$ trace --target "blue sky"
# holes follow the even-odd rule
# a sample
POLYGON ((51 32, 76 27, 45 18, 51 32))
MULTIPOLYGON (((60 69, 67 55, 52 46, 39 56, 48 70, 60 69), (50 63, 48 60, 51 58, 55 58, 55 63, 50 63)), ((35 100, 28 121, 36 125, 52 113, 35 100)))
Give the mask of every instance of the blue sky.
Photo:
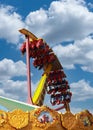
MULTIPOLYGON (((22 56, 19 48, 21 44, 24 40, 24 38, 18 31, 19 29, 24 28, 28 29, 36 35, 43 38, 52 48, 59 59, 62 65, 67 76, 67 80, 68 80, 73 94, 72 101, 70 105, 73 112, 77 112, 84 109, 88 109, 93 113, 93 55, 93 1, 91 0, 60 0, 56 1, 50 0, 42 0, 38 1, 36 0, 30 1, 24 0, 12 0, 14 1, 8 0, 1 0, 0 3, 0 95, 6 97, 26 102, 27 95, 26 66, 26 58, 22 56)), ((31 65, 32 75, 32 89, 34 93, 34 91, 42 73, 37 70, 31 65)), ((46 96, 45 104, 49 101, 49 97, 46 96)), ((51 108, 50 104, 49 105, 51 108)))

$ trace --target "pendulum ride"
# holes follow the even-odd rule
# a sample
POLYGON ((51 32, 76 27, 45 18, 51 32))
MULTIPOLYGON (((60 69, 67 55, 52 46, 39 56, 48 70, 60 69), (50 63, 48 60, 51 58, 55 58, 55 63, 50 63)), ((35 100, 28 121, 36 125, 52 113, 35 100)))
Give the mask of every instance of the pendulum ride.
POLYGON ((70 87, 67 80, 66 79, 66 75, 63 70, 63 68, 59 61, 57 57, 54 53, 53 51, 49 46, 42 38, 38 38, 33 34, 27 30, 25 29, 21 29, 20 32, 25 35, 26 40, 22 45, 20 49, 22 53, 22 54, 26 53, 27 67, 27 71, 28 89, 28 102, 29 104, 33 104, 39 106, 43 105, 44 100, 45 96, 45 94, 49 94, 50 96, 50 103, 53 105, 51 106, 58 105, 62 104, 63 105, 59 107, 54 110, 58 110, 57 111, 64 108, 67 110, 65 111, 70 111, 69 102, 70 104, 72 94, 70 91, 70 87), (34 59, 33 60, 33 66, 39 70, 43 69, 44 72, 43 73, 39 83, 33 96, 32 97, 31 90, 31 79, 30 72, 31 74, 30 67, 30 58, 34 59))

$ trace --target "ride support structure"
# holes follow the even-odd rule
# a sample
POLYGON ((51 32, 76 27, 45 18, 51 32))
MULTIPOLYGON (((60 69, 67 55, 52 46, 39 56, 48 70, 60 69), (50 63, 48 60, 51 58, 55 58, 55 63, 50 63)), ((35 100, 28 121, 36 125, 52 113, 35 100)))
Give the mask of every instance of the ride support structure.
POLYGON ((29 49, 29 44, 30 40, 29 35, 25 35, 26 39, 26 50, 27 56, 26 54, 27 66, 27 81, 28 79, 27 83, 28 89, 28 94, 27 103, 32 104, 33 104, 32 98, 31 87, 31 80, 30 67, 30 62, 29 49))

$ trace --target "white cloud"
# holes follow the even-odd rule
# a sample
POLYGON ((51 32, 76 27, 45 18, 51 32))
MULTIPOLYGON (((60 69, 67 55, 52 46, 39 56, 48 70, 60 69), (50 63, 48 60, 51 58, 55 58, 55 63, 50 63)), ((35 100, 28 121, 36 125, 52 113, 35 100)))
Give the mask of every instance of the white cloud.
POLYGON ((36 11, 29 13, 29 14, 26 18, 26 22, 25 20, 28 29, 30 30, 38 36, 42 36, 46 34, 49 29, 48 25, 47 27, 47 22, 48 16, 47 15, 47 11, 46 11, 42 9, 36 11))
POLYGON ((13 99, 19 100, 23 100, 21 101, 25 100, 27 94, 26 87, 27 89, 26 85, 26 81, 19 81, 7 80, 3 81, 5 82, 1 81, 0 82, 0 95, 6 97, 13 99))
MULTIPOLYGON (((27 81, 23 79, 20 80, 20 77, 22 78, 22 76, 25 76, 26 78, 27 73, 26 64, 21 61, 14 62, 13 60, 9 59, 5 59, 7 58, 3 59, 4 60, 0 61, 0 95, 6 97, 13 99, 24 101, 28 100, 27 99, 27 81), (19 78, 19 79, 15 80, 11 80, 14 78, 12 77, 16 77, 19 78)), ((32 89, 32 94, 33 94, 35 90, 38 83, 39 82, 33 83, 32 81, 31 85, 32 89)))
POLYGON ((80 81, 72 83, 70 86, 71 86, 71 90, 73 95, 72 96, 72 100, 75 101, 86 101, 88 99, 93 99, 93 86, 90 86, 90 84, 84 80, 80 80, 80 81))
POLYGON ((40 9, 29 13, 27 17, 26 16, 25 21, 22 20, 22 16, 21 16, 15 11, 14 7, 10 6, 6 6, 2 5, 0 7, 0 38, 4 38, 5 39, 9 42, 16 43, 19 41, 19 37, 20 33, 17 31, 21 28, 25 27, 27 28, 38 36, 41 37, 43 37, 47 42, 51 44, 55 43, 59 43, 63 41, 72 40, 82 39, 88 35, 93 32, 93 23, 92 25, 93 17, 93 12, 90 12, 88 8, 87 9, 87 5, 84 0, 62 0, 58 1, 53 1, 47 11, 41 8, 40 9))
POLYGON ((7 6, 1 5, 0 8, 0 38, 6 39, 8 41, 6 42, 14 43, 18 43, 19 39, 19 35, 20 35, 18 31, 19 29, 24 27, 24 23, 22 22, 22 18, 19 14, 15 12, 14 8, 11 6, 7 6))
POLYGON ((30 12, 26 19, 26 23, 29 29, 30 30, 38 36, 42 37, 51 44, 52 43, 59 43, 63 41, 70 40, 74 40, 81 39, 85 37, 91 33, 93 32, 93 13, 89 11, 87 7, 85 2, 82 0, 64 0, 60 1, 53 1, 50 5, 49 9, 47 10, 41 9, 36 11, 30 12))
POLYGON ((71 44, 65 46, 61 45, 58 45, 53 48, 54 52, 56 53, 60 60, 63 66, 64 67, 68 69, 73 69, 75 68, 75 64, 79 64, 84 71, 93 72, 93 56, 92 58, 93 50, 93 41, 92 37, 88 36, 90 37, 85 37, 87 38, 80 40, 76 40, 73 44, 69 43, 71 44))
POLYGON ((11 79, 12 77, 21 76, 26 76, 26 64, 21 61, 22 60, 15 62, 14 61, 10 59, 6 59, 6 58, 0 61, 0 80, 2 80, 11 79))
MULTIPOLYGON (((27 87, 27 81, 16 80, 18 81, 8 80, 7 79, 4 81, 0 81, 0 95, 6 97, 13 99, 14 99, 26 102, 27 100, 28 93, 27 90, 28 90, 27 87)), ((32 91, 31 93, 33 94, 34 90, 35 89, 37 84, 34 84, 33 82, 31 83, 32 91)))

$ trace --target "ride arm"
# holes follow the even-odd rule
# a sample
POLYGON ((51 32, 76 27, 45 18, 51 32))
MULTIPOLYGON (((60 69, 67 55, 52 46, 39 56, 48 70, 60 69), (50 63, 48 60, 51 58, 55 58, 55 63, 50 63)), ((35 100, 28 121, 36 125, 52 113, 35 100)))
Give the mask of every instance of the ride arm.
POLYGON ((51 71, 52 66, 50 63, 45 70, 43 76, 42 76, 38 85, 34 94, 32 98, 33 102, 34 105, 38 105, 39 106, 43 105, 44 99, 46 92, 46 80, 50 71, 51 71))

